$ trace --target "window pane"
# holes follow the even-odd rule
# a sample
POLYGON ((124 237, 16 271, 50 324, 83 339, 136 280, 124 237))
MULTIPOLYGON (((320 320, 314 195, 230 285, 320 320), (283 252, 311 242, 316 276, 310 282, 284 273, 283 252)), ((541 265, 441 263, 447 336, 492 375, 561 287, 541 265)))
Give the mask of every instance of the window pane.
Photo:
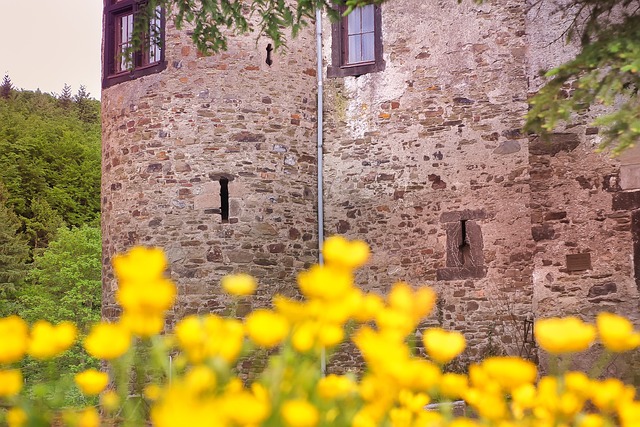
POLYGON ((348 36, 348 63, 350 64, 357 63, 362 61, 361 40, 361 36, 359 35, 348 36))
POLYGON ((360 8, 362 17, 362 32, 374 32, 374 18, 375 8, 373 4, 371 4, 360 8))
POLYGON ((374 37, 374 33, 367 33, 362 35, 362 61, 375 61, 375 50, 374 37))
POLYGON ((349 35, 353 34, 357 34, 361 32, 361 8, 355 8, 347 17, 347 27, 349 35))
POLYGON ((155 16, 150 20, 149 35, 149 40, 148 63, 152 63, 160 61, 161 57, 161 49, 160 45, 161 39, 161 8, 157 6, 155 16))
POLYGON ((116 50, 116 72, 124 71, 131 68, 133 64, 132 61, 132 52, 130 52, 133 29, 133 14, 128 14, 117 17, 116 24, 117 37, 116 50))

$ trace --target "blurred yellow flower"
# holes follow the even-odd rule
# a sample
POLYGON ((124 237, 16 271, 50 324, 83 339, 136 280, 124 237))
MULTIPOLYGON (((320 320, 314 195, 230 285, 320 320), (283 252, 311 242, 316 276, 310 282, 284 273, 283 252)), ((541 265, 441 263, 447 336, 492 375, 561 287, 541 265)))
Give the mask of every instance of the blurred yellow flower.
POLYGON ((82 392, 87 395, 96 395, 103 391, 109 382, 109 378, 107 373, 98 371, 94 369, 90 369, 79 373, 74 376, 74 380, 82 392))
POLYGON ((281 315, 272 311, 262 309, 258 309, 249 314, 245 321, 245 325, 247 334, 252 341, 258 345, 263 347, 270 348, 274 347, 281 343, 287 336, 289 332, 289 326, 287 320, 281 315))
POLYGON ((226 293, 233 295, 240 296, 252 295, 255 291, 257 287, 257 283, 254 277, 247 274, 242 273, 229 275, 222 278, 221 283, 222 287, 226 293))
POLYGON ((341 399, 357 391, 357 386, 354 380, 346 376, 340 376, 333 374, 327 376, 320 379, 317 385, 318 394, 324 399, 328 400, 335 399, 341 399))
POLYGON ((245 390, 226 394, 222 397, 221 402, 226 418, 230 420, 234 425, 245 426, 259 426, 270 414, 270 405, 268 401, 264 400, 245 390))
POLYGON ((130 282, 138 282, 153 281, 163 277, 167 266, 167 261, 163 251, 159 248, 149 248, 140 246, 136 246, 126 253, 117 255, 113 258, 113 266, 120 285, 130 282))
POLYGON ((355 269, 364 265, 368 261, 370 254, 369 246, 363 241, 357 240, 349 241, 340 235, 334 235, 324 241, 322 252, 325 262, 329 265, 335 266, 348 269, 355 269))
POLYGON ((546 351, 553 354, 557 354, 582 351, 587 349, 594 341, 596 334, 596 330, 594 326, 586 323, 576 317, 571 316, 563 318, 550 318, 538 320, 535 324, 534 333, 538 344, 546 351))
POLYGON ((597 328, 600 339, 605 347, 612 352, 624 352, 632 350, 640 346, 640 333, 634 331, 633 324, 626 318, 611 313, 603 312, 598 315, 596 321, 597 328))
POLYGON ((627 401, 621 403, 618 408, 618 416, 621 423, 621 427, 635 427, 640 426, 640 402, 636 401, 631 402, 627 401))
POLYGON ((159 313, 144 313, 142 312, 125 310, 121 316, 120 321, 121 325, 125 327, 132 335, 144 338, 148 338, 161 333, 164 328, 165 323, 163 315, 159 313))
POLYGON ((586 374, 582 372, 576 371, 571 371, 564 374, 564 381, 566 389, 578 396, 583 397, 587 396, 592 386, 590 378, 586 374))
POLYGON ((42 360, 49 359, 57 356, 68 349, 74 342, 77 331, 75 325, 70 322, 63 322, 55 326, 43 320, 39 320, 33 325, 31 333, 31 339, 29 343, 28 352, 32 357, 42 360))
POLYGON ((528 383, 532 383, 536 380, 537 374, 537 368, 535 364, 529 361, 517 357, 507 356, 501 357, 491 357, 486 359, 482 362, 481 367, 491 380, 496 381, 503 389, 511 391, 515 388, 528 383))
POLYGON ((21 408, 17 407, 12 407, 7 411, 6 416, 6 420, 9 427, 21 427, 26 425, 27 419, 27 414, 21 408))
POLYGON ((441 364, 447 363, 464 351, 466 344, 464 336, 460 333, 456 331, 448 331, 438 328, 430 328, 425 330, 422 337, 425 349, 431 359, 441 364))
POLYGON ((11 397, 17 395, 21 391, 23 384, 23 378, 20 370, 14 370, 0 370, 0 397, 11 397))
POLYGON ((161 387, 157 384, 149 384, 145 386, 143 390, 143 394, 145 398, 151 401, 155 401, 159 399, 161 395, 162 391, 161 387))
POLYGON ((305 297, 312 299, 316 298, 320 299, 333 301, 341 298, 348 294, 353 288, 353 278, 351 273, 347 271, 328 266, 313 265, 309 270, 299 273, 297 280, 300 290, 305 297))
POLYGON ((185 374, 184 381, 189 390, 195 393, 202 393, 208 391, 212 391, 216 388, 217 382, 216 374, 212 369, 204 365, 199 365, 194 367, 185 374))
MULTIPOLYGON (((577 423, 576 427, 605 427, 608 423, 605 424, 605 419, 601 415, 595 414, 586 414, 581 417, 579 417, 577 423)), ((630 427, 631 425, 628 426, 623 423, 622 426, 625 427, 630 427)), ((639 424, 633 424, 633 426, 637 426, 639 424)))
POLYGON ((107 412, 115 412, 119 409, 120 403, 120 398, 115 390, 108 390, 100 396, 100 401, 103 408, 107 410, 107 412))
POLYGON ((125 312, 130 311, 147 315, 159 315, 170 308, 174 303, 176 291, 174 283, 169 280, 163 278, 152 281, 137 283, 120 284, 116 294, 116 298, 119 304, 124 308, 125 312))
POLYGON ((611 412, 620 405, 632 401, 635 394, 635 390, 634 387, 625 384, 617 378, 607 378, 601 381, 592 380, 592 387, 590 390, 590 399, 595 406, 603 412, 611 412))
POLYGON ((87 407, 79 413, 79 415, 76 426, 79 427, 100 427, 100 417, 98 412, 95 407, 87 407))
POLYGON ((307 401, 303 399, 298 399, 292 400, 285 401, 281 408, 281 414, 285 422, 288 427, 314 427, 318 424, 319 418, 319 412, 317 408, 307 401))
POLYGON ((20 360, 26 353, 28 346, 28 325, 24 320, 17 316, 13 315, 5 318, 0 318, 0 343, 0 363, 5 364, 9 364, 20 360))
POLYGON ((84 342, 84 347, 90 355, 96 358, 110 360, 120 357, 130 348, 131 338, 129 331, 119 323, 109 324, 111 323, 99 323, 94 325, 84 342))
POLYGON ((464 394, 468 388, 468 379, 466 375, 459 374, 453 373, 446 373, 441 376, 440 382, 440 393, 445 397, 451 399, 458 399, 464 396, 464 394))

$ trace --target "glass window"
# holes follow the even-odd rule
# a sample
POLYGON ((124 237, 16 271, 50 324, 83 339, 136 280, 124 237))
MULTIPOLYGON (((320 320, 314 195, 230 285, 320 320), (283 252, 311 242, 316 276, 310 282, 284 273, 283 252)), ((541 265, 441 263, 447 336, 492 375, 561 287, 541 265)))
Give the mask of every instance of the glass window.
MULTIPOLYGON (((379 6, 371 4, 354 9, 351 13, 332 25, 332 62, 327 71, 329 77, 357 76, 368 73, 382 71, 385 65, 382 56, 381 10, 379 6)), ((345 12, 343 7, 339 12, 345 12)))

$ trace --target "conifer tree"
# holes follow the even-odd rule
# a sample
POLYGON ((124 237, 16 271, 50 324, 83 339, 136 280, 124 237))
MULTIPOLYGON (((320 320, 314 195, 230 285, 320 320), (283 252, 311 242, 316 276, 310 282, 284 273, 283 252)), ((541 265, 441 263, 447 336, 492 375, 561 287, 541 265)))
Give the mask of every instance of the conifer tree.
POLYGON ((6 74, 5 73, 3 80, 1 85, 0 83, 0 97, 7 99, 9 98, 13 89, 13 86, 10 77, 6 74))
POLYGON ((60 105, 63 109, 68 110, 72 104, 73 98, 71 90, 71 87, 67 84, 65 83, 63 87, 62 91, 58 99, 60 105))
POLYGON ((29 255, 29 248, 26 240, 20 231, 21 224, 17 217, 10 208, 6 205, 7 195, 3 185, 0 181, 0 317, 10 314, 15 311, 15 299, 14 295, 16 290, 23 280, 27 270, 26 262, 29 255))
POLYGON ((86 87, 84 85, 80 85, 77 93, 74 97, 74 101, 78 112, 78 116, 83 122, 88 123, 92 122, 96 120, 96 113, 93 107, 90 102, 90 93, 86 91, 86 87))

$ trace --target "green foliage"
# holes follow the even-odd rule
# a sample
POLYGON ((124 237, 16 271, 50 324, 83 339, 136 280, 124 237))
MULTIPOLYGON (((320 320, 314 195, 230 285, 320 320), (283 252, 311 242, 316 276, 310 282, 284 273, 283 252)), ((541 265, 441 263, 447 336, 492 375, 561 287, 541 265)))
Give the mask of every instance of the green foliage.
MULTIPOLYGON (((570 34, 575 36, 580 29, 580 38, 585 43, 576 58, 549 71, 545 74, 550 80, 530 102, 531 108, 527 116, 526 128, 543 135, 553 130, 559 122, 571 120, 572 114, 585 112, 590 106, 599 105, 609 106, 609 112, 598 117, 594 124, 603 127, 604 145, 616 145, 612 151, 616 154, 637 142, 640 137, 640 102, 638 98, 638 89, 640 85, 640 16, 626 15, 622 22, 615 24, 605 23, 605 18, 595 12, 602 4, 584 1, 575 3, 590 4, 591 10, 590 19, 579 28, 570 28, 570 34)), ((609 5, 626 3, 609 1, 609 5)))
MULTIPOLYGON (((39 239, 34 236, 43 230, 34 224, 43 222, 43 212, 52 211, 70 226, 79 226, 99 219, 100 199, 100 139, 99 102, 88 98, 87 92, 80 93, 74 100, 72 110, 65 109, 57 99, 50 95, 25 91, 16 91, 9 99, 0 99, 0 179, 10 192, 9 204, 29 231, 32 243, 39 239)), ((56 226, 58 221, 51 220, 56 226)))
POLYGON ((20 227, 20 222, 11 209, 6 206, 6 192, 0 181, 0 317, 16 312, 15 300, 14 296, 18 286, 22 282, 27 270, 26 261, 29 255, 29 247, 25 238, 19 231, 20 227))
MULTIPOLYGON (((35 257, 32 269, 28 273, 26 283, 22 288, 19 295, 20 316, 31 323, 43 319, 55 324, 67 320, 75 323, 81 335, 86 334, 90 325, 100 320, 101 300, 101 240, 99 228, 86 226, 70 229, 62 227, 56 232, 56 237, 42 253, 35 257)), ((67 382, 71 382, 73 374, 92 367, 99 368, 98 361, 89 357, 77 343, 51 365, 43 363, 31 358, 25 359, 22 364, 23 372, 31 384, 37 384, 44 381, 50 381, 51 372, 60 371, 59 367, 64 367, 67 382)), ((78 392, 56 397, 63 400, 67 404, 86 403, 84 397, 78 392)), ((27 392, 36 395, 41 392, 36 386, 27 392)), ((42 396, 50 399, 56 394, 48 389, 52 396, 42 396)), ((67 386, 64 390, 74 390, 67 386)))
POLYGON ((6 99, 8 99, 10 96, 13 88, 11 80, 9 76, 5 75, 2 82, 0 86, 0 97, 6 99))
POLYGON ((99 228, 86 226, 70 229, 62 227, 57 231, 55 240, 53 240, 42 254, 35 257, 33 266, 27 277, 28 281, 20 295, 20 302, 23 307, 20 315, 26 320, 32 322, 38 319, 43 319, 53 323, 58 323, 64 320, 73 321, 83 332, 87 325, 100 319, 101 293, 101 241, 99 228))

